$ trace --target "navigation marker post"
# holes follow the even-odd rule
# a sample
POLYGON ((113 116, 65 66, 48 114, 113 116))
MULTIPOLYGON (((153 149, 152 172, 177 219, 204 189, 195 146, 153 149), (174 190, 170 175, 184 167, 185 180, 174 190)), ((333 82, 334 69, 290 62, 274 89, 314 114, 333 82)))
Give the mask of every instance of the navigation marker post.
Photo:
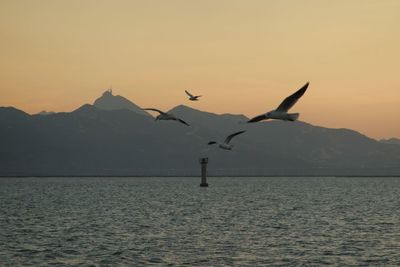
POLYGON ((203 187, 208 187, 207 178, 207 170, 208 158, 200 158, 199 162, 201 165, 201 182, 200 186, 203 187))

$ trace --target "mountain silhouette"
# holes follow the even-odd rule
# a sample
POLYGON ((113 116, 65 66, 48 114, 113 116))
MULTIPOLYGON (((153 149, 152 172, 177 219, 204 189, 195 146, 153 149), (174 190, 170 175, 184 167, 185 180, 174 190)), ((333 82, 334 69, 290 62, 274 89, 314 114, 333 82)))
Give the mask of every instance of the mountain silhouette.
POLYGON ((182 105, 175 107, 169 111, 191 124, 190 127, 171 121, 154 121, 153 117, 126 108, 116 109, 104 109, 94 105, 85 104, 72 112, 63 112, 46 115, 31 115, 11 107, 0 108, 0 176, 158 176, 178 175, 187 176, 199 174, 199 157, 209 157, 209 175, 249 176, 270 175, 400 175, 400 146, 395 144, 385 144, 348 129, 332 129, 316 126, 303 122, 268 121, 250 125, 242 123, 248 119, 242 115, 224 114, 220 115, 198 110, 182 105), (232 142, 235 146, 232 151, 226 151, 207 145, 209 140, 222 140, 228 135, 239 130, 247 130, 245 134, 236 137, 232 142))
POLYGON ((119 95, 115 96, 113 94, 111 89, 109 89, 102 94, 102 96, 95 100, 94 104, 93 105, 98 108, 101 109, 108 110, 112 110, 127 109, 139 114, 143 115, 147 115, 150 116, 150 114, 143 110, 138 106, 129 100, 119 95))
POLYGON ((44 116, 53 114, 56 112, 48 111, 42 110, 44 111, 42 111, 36 114, 39 115, 43 115, 44 116))
POLYGON ((395 144, 400 145, 400 139, 396 138, 392 138, 388 139, 381 139, 380 142, 388 144, 395 144))

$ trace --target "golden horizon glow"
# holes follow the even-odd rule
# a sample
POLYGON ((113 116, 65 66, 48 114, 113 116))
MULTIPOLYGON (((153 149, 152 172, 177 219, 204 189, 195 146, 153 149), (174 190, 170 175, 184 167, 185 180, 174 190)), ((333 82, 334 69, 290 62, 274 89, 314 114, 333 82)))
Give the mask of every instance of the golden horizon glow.
POLYGON ((301 1, 236 1, 232 0, 206 1, 173 0, 169 1, 54 1, 50 0, 30 1, 0 0, 0 79, 0 106, 14 106, 29 113, 36 113, 42 111, 70 111, 86 103, 91 103, 112 85, 115 94, 124 96, 140 106, 147 107, 151 106, 167 110, 181 103, 208 112, 242 114, 251 117, 275 108, 283 99, 310 80, 310 88, 291 111, 301 113, 300 120, 316 125, 333 128, 349 128, 374 138, 400 137, 400 79, 398 73, 400 66, 400 2, 396 0, 370 1, 366 0, 332 1, 305 0, 301 1), (198 102, 188 102, 184 93, 185 89, 205 96, 198 102))

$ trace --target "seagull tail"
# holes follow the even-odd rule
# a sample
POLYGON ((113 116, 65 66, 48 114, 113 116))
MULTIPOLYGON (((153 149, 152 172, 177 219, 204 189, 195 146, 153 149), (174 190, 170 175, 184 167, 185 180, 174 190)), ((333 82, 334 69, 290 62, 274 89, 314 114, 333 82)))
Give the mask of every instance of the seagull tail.
POLYGON ((288 120, 291 121, 296 121, 299 117, 299 113, 290 113, 292 114, 288 114, 288 120))

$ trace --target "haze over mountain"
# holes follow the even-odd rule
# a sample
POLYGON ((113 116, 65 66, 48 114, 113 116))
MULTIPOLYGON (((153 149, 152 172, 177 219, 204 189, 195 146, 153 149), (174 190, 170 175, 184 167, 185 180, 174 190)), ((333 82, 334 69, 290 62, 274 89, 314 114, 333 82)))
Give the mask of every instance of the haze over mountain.
POLYGON ((300 121, 294 122, 270 121, 253 124, 243 124, 248 118, 242 115, 225 114, 219 115, 194 109, 184 105, 177 106, 169 111, 190 123, 190 127, 171 121, 159 121, 155 122, 153 118, 127 99, 106 92, 92 105, 86 104, 71 113, 64 112, 45 115, 31 115, 11 107, 0 108, 0 176, 19 175, 23 176, 84 175, 107 175, 111 176, 128 175, 198 175, 199 171, 198 159, 205 156, 209 158, 209 173, 213 175, 400 175, 400 145, 382 143, 351 130, 345 129, 332 129, 315 126, 300 121), (207 146, 208 141, 224 139, 227 135, 240 130, 248 130, 245 134, 236 137, 232 142, 235 146, 232 151, 226 151, 213 147, 207 146))

